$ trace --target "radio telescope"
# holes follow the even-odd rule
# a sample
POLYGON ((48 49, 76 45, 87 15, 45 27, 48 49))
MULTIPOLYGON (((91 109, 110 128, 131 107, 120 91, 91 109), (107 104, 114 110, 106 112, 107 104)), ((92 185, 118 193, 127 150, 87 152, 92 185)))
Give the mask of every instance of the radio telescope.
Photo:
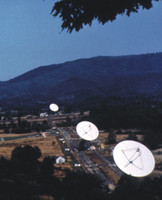
POLYGON ((60 109, 59 108, 57 104, 52 103, 52 105, 51 103, 49 107, 51 111, 56 112, 60 109))
POLYGON ((76 127, 76 130, 78 134, 82 139, 90 141, 94 140, 98 137, 99 133, 98 128, 92 123, 88 121, 83 121, 79 123, 78 123, 76 127))
POLYGON ((136 177, 143 177, 149 175, 153 170, 155 166, 155 162, 154 157, 150 150, 144 145, 138 142, 130 140, 126 140, 121 142, 116 145, 113 151, 113 157, 116 164, 120 169, 120 170, 129 175, 136 177))

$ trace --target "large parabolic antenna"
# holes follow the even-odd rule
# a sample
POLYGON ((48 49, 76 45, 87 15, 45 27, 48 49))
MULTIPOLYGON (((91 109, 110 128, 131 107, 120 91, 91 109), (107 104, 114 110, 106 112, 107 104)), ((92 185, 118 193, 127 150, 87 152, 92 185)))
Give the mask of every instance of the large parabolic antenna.
POLYGON ((57 104, 52 103, 52 105, 51 103, 49 107, 51 111, 56 112, 60 109, 59 108, 57 104))
POLYGON ((76 127, 76 130, 78 134, 82 139, 90 141, 94 140, 98 137, 99 133, 98 128, 92 123, 88 121, 83 121, 79 123, 78 123, 76 127))
POLYGON ((155 166, 155 162, 154 157, 150 150, 147 147, 140 143, 135 141, 130 140, 126 140, 121 142, 116 145, 113 151, 113 157, 116 164, 123 172, 129 175, 137 177, 143 177, 149 175, 153 170, 155 166))

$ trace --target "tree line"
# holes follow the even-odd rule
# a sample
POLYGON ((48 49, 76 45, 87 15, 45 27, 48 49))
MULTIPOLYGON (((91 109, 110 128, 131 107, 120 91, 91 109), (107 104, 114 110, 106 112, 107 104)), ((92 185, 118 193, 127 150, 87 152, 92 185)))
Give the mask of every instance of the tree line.
MULTIPOLYGON (((116 134, 121 134, 121 129, 135 129, 139 130, 139 134, 142 134, 144 137, 144 143, 149 147, 152 149, 155 149, 161 146, 162 136, 161 131, 162 133, 162 106, 158 108, 149 106, 151 105, 147 105, 131 104, 124 105, 120 104, 122 105, 103 105, 99 107, 95 107, 90 109, 90 116, 83 119, 84 120, 88 120, 94 123, 99 129, 100 130, 106 130, 110 132, 113 129, 117 130, 116 134)), ((128 134, 132 136, 132 133, 128 132, 125 133, 128 134)), ((114 137, 112 134, 110 135, 114 137)))
POLYGON ((21 120, 20 116, 18 119, 18 123, 14 123, 12 120, 11 123, 7 124, 5 122, 2 124, 0 124, 0 129, 3 129, 5 133, 30 133, 34 131, 38 132, 43 131, 44 131, 50 128, 48 124, 47 120, 44 120, 42 123, 34 122, 31 123, 26 120, 21 120))

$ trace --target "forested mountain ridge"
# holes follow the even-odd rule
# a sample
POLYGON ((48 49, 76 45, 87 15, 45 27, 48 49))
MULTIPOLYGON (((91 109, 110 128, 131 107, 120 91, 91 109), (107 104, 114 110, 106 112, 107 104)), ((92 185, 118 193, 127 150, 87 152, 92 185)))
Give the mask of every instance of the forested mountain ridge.
POLYGON ((151 98, 152 96, 157 97, 159 101, 162 101, 162 53, 155 53, 153 54, 148 54, 124 56, 101 56, 85 59, 81 59, 53 65, 39 67, 13 79, 4 82, 0 82, 0 106, 16 105, 29 106, 41 104, 45 105, 51 102, 55 102, 62 105, 72 104, 77 106, 83 103, 87 103, 91 104, 91 101, 109 101, 110 98, 115 97, 120 97, 124 99, 142 97, 151 98))

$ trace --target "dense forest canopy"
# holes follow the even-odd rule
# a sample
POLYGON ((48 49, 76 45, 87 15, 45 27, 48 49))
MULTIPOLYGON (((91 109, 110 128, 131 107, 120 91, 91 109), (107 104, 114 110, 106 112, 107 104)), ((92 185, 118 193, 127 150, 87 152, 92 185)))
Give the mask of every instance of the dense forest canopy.
MULTIPOLYGON (((155 149, 160 147, 161 146, 162 136, 161 132, 162 130, 162 126, 161 122, 162 118, 162 110, 161 105, 155 108, 150 106, 151 105, 130 104, 124 105, 121 104, 117 105, 111 105, 113 106, 104 105, 97 107, 91 108, 90 111, 90 116, 89 116, 83 119, 93 122, 100 130, 107 130, 110 132, 112 128, 118 130, 116 134, 121 134, 120 128, 121 129, 138 129, 140 134, 144 136, 144 141, 145 145, 152 149, 155 149)), ((115 139, 113 135, 112 136, 111 140, 115 139)), ((131 132, 127 132, 127 134, 131 135, 131 132)))
POLYGON ((99 0, 101 1, 95 0, 60 0, 55 3, 51 12, 52 13, 54 17, 58 16, 61 18, 62 22, 62 29, 67 29, 68 32, 72 32, 74 30, 78 31, 83 28, 83 25, 87 25, 87 24, 91 26, 93 20, 96 19, 99 23, 104 24, 109 21, 112 21, 116 19, 117 15, 126 14, 124 15, 130 16, 130 14, 134 12, 138 12, 140 8, 146 9, 150 9, 152 6, 152 2, 155 1, 160 1, 158 0, 99 0))

